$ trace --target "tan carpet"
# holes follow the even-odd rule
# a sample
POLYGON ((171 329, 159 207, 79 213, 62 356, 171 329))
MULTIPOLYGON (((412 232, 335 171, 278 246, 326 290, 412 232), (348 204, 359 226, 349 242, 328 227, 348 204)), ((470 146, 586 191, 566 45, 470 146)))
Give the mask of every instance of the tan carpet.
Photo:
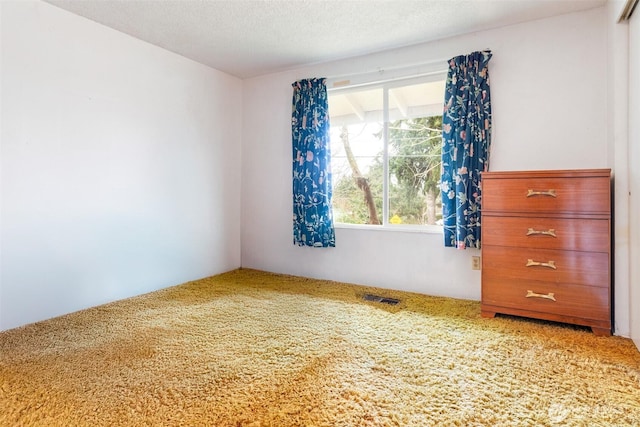
POLYGON ((507 317, 482 319, 477 302, 438 298, 246 270, 236 271, 0 333, 0 425, 5 426, 262 426, 574 426, 640 426, 640 353, 629 340, 618 337, 596 337, 586 329, 507 317), (403 299, 396 307, 361 300, 365 291, 403 299))

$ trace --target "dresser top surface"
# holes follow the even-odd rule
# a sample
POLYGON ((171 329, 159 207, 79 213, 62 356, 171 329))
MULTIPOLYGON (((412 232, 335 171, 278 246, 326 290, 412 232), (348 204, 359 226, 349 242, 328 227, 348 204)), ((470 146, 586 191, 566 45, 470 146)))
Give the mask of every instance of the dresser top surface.
POLYGON ((552 177, 567 178, 590 177, 611 177, 611 169, 568 169, 566 170, 536 170, 514 171, 493 171, 483 172, 481 175, 482 178, 498 179, 519 178, 539 178, 552 177))

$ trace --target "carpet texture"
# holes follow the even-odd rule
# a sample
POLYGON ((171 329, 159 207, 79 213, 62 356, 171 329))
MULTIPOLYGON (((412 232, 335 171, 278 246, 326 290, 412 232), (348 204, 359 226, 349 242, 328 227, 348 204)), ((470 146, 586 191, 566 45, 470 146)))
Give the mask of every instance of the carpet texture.
POLYGON ((0 333, 0 426, 274 426, 640 426, 640 353, 630 340, 618 337, 596 337, 588 329, 509 317, 482 319, 478 302, 448 299, 242 269, 0 333), (402 300, 394 306, 362 299, 366 293, 402 300))

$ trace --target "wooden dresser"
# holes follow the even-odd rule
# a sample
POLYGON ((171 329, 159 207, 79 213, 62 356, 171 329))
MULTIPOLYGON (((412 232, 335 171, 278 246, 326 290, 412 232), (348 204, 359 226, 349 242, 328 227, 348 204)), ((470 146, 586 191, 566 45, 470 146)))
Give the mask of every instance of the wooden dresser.
POLYGON ((514 172, 485 172, 482 176, 482 317, 492 317, 500 313, 589 326, 597 335, 610 335, 612 330, 611 289, 611 186, 610 169, 592 169, 588 170, 561 170, 514 172))

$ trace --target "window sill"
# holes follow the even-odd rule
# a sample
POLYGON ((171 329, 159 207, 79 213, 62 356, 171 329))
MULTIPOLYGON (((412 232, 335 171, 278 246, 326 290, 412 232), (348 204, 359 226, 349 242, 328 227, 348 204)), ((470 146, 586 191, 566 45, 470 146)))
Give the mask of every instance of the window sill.
POLYGON ((335 223, 334 226, 337 229, 348 229, 372 231, 389 232, 421 233, 428 234, 443 234, 443 227, 436 225, 426 226, 404 225, 366 225, 342 223, 335 223))

